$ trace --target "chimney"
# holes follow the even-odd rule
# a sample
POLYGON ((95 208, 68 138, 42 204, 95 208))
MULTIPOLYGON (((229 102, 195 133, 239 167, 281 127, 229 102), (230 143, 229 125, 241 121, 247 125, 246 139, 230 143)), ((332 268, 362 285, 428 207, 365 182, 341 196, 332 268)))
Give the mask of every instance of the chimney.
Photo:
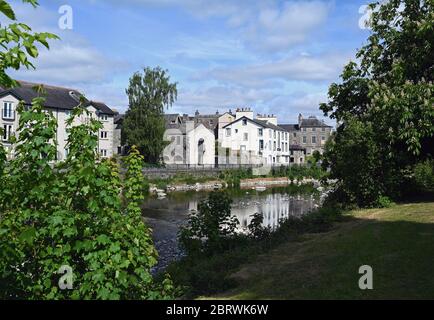
POLYGON ((197 110, 196 109, 195 115, 196 117, 200 115, 199 111, 197 110))
POLYGON ((298 117, 298 121, 299 127, 301 127, 303 118, 303 115, 300 113, 298 117))

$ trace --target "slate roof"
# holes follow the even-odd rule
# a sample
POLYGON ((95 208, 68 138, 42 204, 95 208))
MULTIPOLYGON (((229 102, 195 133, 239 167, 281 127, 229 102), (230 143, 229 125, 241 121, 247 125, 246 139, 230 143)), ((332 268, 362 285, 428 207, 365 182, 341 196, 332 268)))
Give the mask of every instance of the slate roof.
POLYGON ((322 121, 321 121, 315 117, 309 117, 309 118, 301 120, 301 127, 327 127, 331 128, 332 127, 328 125, 322 121))
POLYGON ((300 129, 298 124, 280 124, 282 125, 278 125, 286 131, 290 132, 299 131, 300 129))
MULTIPOLYGON (((79 105, 80 99, 83 96, 80 92, 74 89, 67 88, 48 85, 43 85, 46 92, 45 108, 50 108, 71 110, 79 105)), ((20 86, 9 89, 0 88, 0 98, 9 94, 14 96, 19 100, 23 101, 27 105, 31 105, 33 99, 38 97, 38 93, 33 88, 39 84, 23 81, 19 81, 20 86)), ((85 100, 90 105, 92 105, 104 114, 112 115, 116 114, 108 106, 101 102, 96 102, 85 100)))
POLYGON ((249 121, 254 123, 262 127, 280 131, 285 131, 282 127, 272 124, 264 120, 251 119, 246 117, 242 117, 230 123, 223 127, 224 128, 225 128, 241 120, 246 119, 249 121))

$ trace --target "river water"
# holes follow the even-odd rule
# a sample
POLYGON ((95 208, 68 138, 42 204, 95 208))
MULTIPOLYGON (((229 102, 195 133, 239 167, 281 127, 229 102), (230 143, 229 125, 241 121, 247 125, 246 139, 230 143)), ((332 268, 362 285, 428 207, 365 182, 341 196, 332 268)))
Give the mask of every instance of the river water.
MULTIPOLYGON (((278 225, 280 220, 292 216, 300 216, 309 212, 320 205, 320 195, 312 189, 308 188, 299 188, 287 187, 285 188, 275 188, 260 192, 253 190, 233 190, 229 191, 233 199, 232 210, 232 214, 236 216, 240 224, 238 227, 240 231, 246 231, 254 213, 262 213, 264 217, 264 225, 275 229, 278 225)), ((172 261, 180 258, 182 254, 178 247, 177 236, 180 226, 186 222, 189 213, 197 209, 198 203, 207 198, 207 192, 187 192, 183 193, 170 193, 166 199, 158 199, 151 196, 145 200, 143 207, 143 215, 146 222, 153 229, 153 237, 157 251, 159 252, 159 262, 155 270, 161 271, 172 261)))

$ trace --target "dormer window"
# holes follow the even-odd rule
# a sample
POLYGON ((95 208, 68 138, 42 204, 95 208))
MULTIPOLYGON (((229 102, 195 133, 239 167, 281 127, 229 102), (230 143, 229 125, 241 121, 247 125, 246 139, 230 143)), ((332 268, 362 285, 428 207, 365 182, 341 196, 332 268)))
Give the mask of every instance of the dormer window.
POLYGON ((103 121, 108 121, 108 115, 100 114, 99 117, 100 120, 103 121))

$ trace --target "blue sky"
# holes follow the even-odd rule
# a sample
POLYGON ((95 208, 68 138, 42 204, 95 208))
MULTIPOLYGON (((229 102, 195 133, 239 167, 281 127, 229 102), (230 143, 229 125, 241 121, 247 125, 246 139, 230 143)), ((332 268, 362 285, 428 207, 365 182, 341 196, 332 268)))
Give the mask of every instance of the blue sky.
POLYGON ((273 113, 278 115, 281 123, 296 121, 298 113, 322 116, 317 104, 327 100, 327 91, 330 83, 337 80, 343 66, 354 57, 357 48, 362 46, 370 31, 359 28, 359 20, 363 17, 358 9, 368 1, 350 0, 280 1, 276 0, 251 1, 247 0, 78 0, 72 1, 40 0, 40 7, 34 9, 17 1, 11 1, 20 20, 27 23, 37 31, 50 31, 60 36, 62 40, 54 42, 50 51, 42 50, 39 58, 36 62, 37 71, 20 71, 13 75, 19 79, 71 87, 82 90, 88 98, 102 101, 122 112, 127 109, 128 102, 125 92, 130 75, 146 66, 159 66, 169 70, 172 80, 178 82, 178 100, 169 112, 192 113, 197 110, 203 113, 213 113, 239 107, 249 106, 261 113, 273 113), (61 30, 58 26, 59 6, 69 4, 73 10, 73 30, 61 30))

